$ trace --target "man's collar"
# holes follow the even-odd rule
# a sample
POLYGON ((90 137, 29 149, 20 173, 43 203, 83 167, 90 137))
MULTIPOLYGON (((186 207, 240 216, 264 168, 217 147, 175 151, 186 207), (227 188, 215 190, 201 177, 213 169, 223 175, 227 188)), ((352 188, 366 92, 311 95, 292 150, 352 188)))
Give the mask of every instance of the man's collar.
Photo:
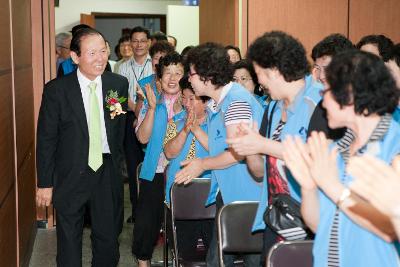
POLYGON ((77 76, 78 80, 83 87, 85 88, 92 82, 96 82, 94 83, 100 84, 101 82, 101 76, 97 76, 93 81, 89 79, 80 71, 79 67, 78 66, 77 72, 77 76))
POLYGON ((147 54, 147 55, 143 63, 144 64, 138 64, 133 55, 132 58, 129 60, 132 60, 133 64, 138 66, 142 66, 145 65, 149 60, 151 63, 151 58, 149 54, 147 54))

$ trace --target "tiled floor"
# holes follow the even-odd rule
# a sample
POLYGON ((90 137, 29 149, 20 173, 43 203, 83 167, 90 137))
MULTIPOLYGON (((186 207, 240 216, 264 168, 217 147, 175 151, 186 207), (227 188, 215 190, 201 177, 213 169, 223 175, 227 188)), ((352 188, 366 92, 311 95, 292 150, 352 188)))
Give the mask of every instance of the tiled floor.
MULTIPOLYGON (((56 266, 56 233, 55 229, 48 230, 42 229, 38 229, 33 251, 29 267, 51 267, 56 266)), ((137 266, 131 253, 131 246, 133 225, 125 222, 122 234, 120 236, 120 258, 119 267, 128 267, 137 266)), ((83 238, 83 247, 82 251, 83 255, 83 267, 91 266, 91 252, 90 229, 85 228, 83 238)), ((128 185, 125 183, 125 201, 124 205, 125 209, 124 212, 126 217, 130 216, 131 212, 131 205, 129 199, 129 192, 128 185)), ((162 253, 163 251, 162 246, 158 246, 155 251, 153 257, 153 261, 158 261, 162 260, 162 253)))

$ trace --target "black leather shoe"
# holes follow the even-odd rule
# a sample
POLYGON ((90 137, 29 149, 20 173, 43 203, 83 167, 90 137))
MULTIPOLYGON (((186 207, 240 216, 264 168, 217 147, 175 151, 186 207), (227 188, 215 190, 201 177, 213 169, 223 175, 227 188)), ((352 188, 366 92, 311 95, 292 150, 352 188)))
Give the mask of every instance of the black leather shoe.
POLYGON ((127 218, 126 222, 130 224, 134 223, 135 221, 135 219, 131 216, 127 218))

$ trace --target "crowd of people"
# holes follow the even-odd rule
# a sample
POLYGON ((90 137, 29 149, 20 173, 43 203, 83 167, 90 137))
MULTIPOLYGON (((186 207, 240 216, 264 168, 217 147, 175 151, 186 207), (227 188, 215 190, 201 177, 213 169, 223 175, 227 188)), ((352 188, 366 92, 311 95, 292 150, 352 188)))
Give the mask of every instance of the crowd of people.
MULTIPOLYGON (((265 266, 266 256, 273 245, 282 240, 314 239, 313 252, 314 266, 399 266, 400 206, 396 200, 400 182, 400 107, 400 44, 396 45, 384 35, 366 35, 355 45, 342 34, 331 34, 316 44, 311 53, 313 64, 309 63, 305 49, 298 39, 282 31, 267 32, 252 42, 244 59, 237 47, 208 43, 187 47, 180 54, 175 51, 177 40, 160 32, 150 34, 149 30, 139 26, 132 29, 130 35, 121 37, 116 50, 121 57, 112 69, 106 70, 110 49, 101 33, 87 26, 77 25, 70 34, 64 32, 56 37, 59 77, 45 86, 38 124, 38 184, 37 201, 39 205, 49 205, 52 200, 57 210, 58 266, 80 266, 83 218, 87 206, 92 221, 93 266, 116 266, 118 262, 118 236, 122 229, 122 169, 126 167, 129 183, 132 213, 128 223, 134 223, 132 252, 140 267, 149 266, 163 221, 164 205, 169 205, 171 184, 188 184, 195 178, 211 178, 210 193, 204 205, 216 205, 217 211, 227 204, 237 201, 259 201, 252 231, 264 231, 264 246, 261 254, 238 255, 225 253, 223 258, 225 266, 234 266, 234 262, 239 255, 247 266, 265 266), (300 203, 301 218, 307 226, 307 232, 278 232, 265 222, 265 211, 281 193, 300 203), (92 94, 93 81, 101 89, 92 94), (94 158, 101 162, 92 165, 94 158), (110 119, 107 112, 114 112, 110 119)), ((218 266, 217 234, 215 222, 177 222, 178 246, 182 251, 197 250, 199 239, 207 250, 206 266, 218 266)))

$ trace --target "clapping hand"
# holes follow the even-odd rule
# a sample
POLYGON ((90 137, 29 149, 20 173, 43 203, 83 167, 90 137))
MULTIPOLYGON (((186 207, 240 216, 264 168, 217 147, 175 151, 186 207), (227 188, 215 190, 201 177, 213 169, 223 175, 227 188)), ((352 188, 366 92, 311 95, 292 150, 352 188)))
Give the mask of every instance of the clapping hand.
POLYGON ((396 211, 398 211, 400 205, 398 194, 400 191, 400 158, 398 155, 393 162, 393 168, 381 160, 366 154, 361 157, 354 157, 350 159, 347 169, 350 174, 356 178, 350 185, 351 190, 367 200, 380 211, 389 216, 393 216, 396 211))
POLYGON ((156 97, 154 93, 153 89, 150 84, 146 84, 145 87, 146 94, 149 108, 151 109, 155 109, 156 105, 156 97))
POLYGON ((291 173, 302 188, 308 190, 313 190, 317 188, 316 184, 312 178, 309 168, 309 166, 311 163, 311 159, 308 148, 298 136, 295 137, 289 136, 282 142, 284 147, 283 154, 283 158, 287 167, 291 172, 291 173))
POLYGON ((136 88, 136 93, 139 100, 145 100, 146 98, 146 97, 142 89, 138 84, 136 88))
POLYGON ((323 132, 312 132, 312 133, 307 142, 307 146, 309 151, 310 158, 306 160, 311 175, 315 183, 326 193, 333 185, 340 183, 337 165, 337 149, 335 148, 330 151, 329 146, 330 141, 328 140, 323 132))
POLYGON ((175 182, 179 184, 183 184, 181 183, 187 184, 191 182, 191 180, 195 178, 200 176, 204 171, 203 167, 202 166, 202 159, 200 158, 194 158, 196 159, 186 160, 182 162, 181 161, 181 166, 184 168, 178 172, 177 173, 175 177, 175 182))
POLYGON ((187 109, 187 116, 184 129, 185 132, 188 133, 191 131, 195 120, 195 114, 192 108, 191 107, 188 111, 187 109))
POLYGON ((253 124, 253 128, 248 125, 249 124, 244 123, 240 123, 236 137, 226 139, 226 142, 238 155, 243 156, 255 155, 260 153, 259 148, 260 150, 260 143, 264 142, 265 138, 258 133, 258 128, 256 123, 253 124))

